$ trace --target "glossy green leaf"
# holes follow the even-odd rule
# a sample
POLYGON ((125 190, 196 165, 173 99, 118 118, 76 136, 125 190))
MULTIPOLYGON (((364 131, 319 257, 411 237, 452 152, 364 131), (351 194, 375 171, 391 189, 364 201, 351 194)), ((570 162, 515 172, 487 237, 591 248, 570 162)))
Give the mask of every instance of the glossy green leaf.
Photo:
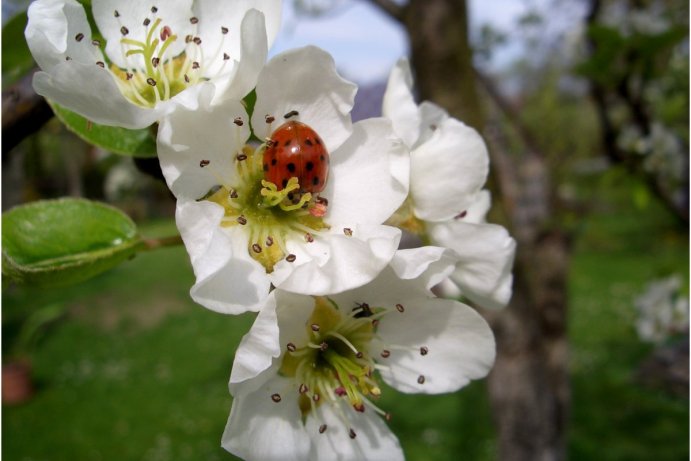
POLYGON ((56 116, 67 128, 85 141, 113 153, 136 157, 156 157, 156 142, 154 132, 150 129, 133 130, 96 124, 77 114, 53 102, 49 102, 56 116))
POLYGON ((136 225, 128 216, 115 208, 101 203, 80 199, 68 198, 35 202, 12 209, 2 215, 2 274, 14 282, 41 285, 65 285, 81 282, 114 267, 127 260, 145 246, 137 232, 136 225))
POLYGON ((27 22, 27 16, 26 12, 22 12, 11 18, 2 28, 2 88, 5 89, 17 81, 31 70, 35 65, 33 58, 25 41, 24 32, 27 22))

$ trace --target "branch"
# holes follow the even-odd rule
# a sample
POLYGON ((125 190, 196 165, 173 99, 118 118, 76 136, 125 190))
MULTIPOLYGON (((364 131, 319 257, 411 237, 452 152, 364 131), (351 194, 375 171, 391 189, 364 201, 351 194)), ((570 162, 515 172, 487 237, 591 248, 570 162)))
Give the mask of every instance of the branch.
POLYGON ((405 6, 398 5, 394 1, 390 0, 369 0, 370 3, 378 8, 385 13, 390 17, 400 23, 404 22, 404 16, 405 6))
POLYGON ((53 112, 43 97, 36 94, 32 86, 33 72, 31 72, 7 90, 2 92, 2 151, 3 157, 14 147, 27 137, 36 132, 48 121, 53 117, 53 112))

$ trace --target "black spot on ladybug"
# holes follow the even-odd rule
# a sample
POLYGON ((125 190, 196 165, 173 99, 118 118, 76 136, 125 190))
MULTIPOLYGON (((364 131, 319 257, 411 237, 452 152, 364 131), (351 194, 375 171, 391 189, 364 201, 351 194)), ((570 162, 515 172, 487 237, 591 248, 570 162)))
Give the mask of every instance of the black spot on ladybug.
POLYGON ((286 140, 285 144, 284 142, 284 147, 285 147, 289 146, 292 142, 292 140, 290 139, 288 140, 286 140))
POLYGON ((311 171, 314 167, 314 166, 313 162, 309 161, 307 163, 306 161, 305 167, 307 171, 311 171))
POLYGON ((322 143, 320 139, 321 138, 316 137, 318 138, 315 138, 315 140, 316 144, 321 145, 322 143))
POLYGON ((325 156, 324 155, 320 155, 320 160, 323 161, 325 160, 325 156))
POLYGON ((263 171, 267 172, 269 169, 269 165, 265 163, 263 165, 263 171))
POLYGON ((313 146, 313 143, 311 139, 307 138, 306 140, 305 138, 305 144, 308 146, 313 146))
POLYGON ((292 173, 295 172, 296 168, 295 164, 291 162, 292 163, 288 163, 287 166, 288 171, 292 173))
POLYGON ((282 186, 284 189, 287 185, 288 181, 287 179, 283 179, 282 182, 282 186))
POLYGON ((272 158, 271 161, 271 165, 274 166, 277 164, 277 160, 276 158, 272 158))
POLYGON ((314 177, 312 180, 312 184, 315 186, 319 184, 320 181, 318 177, 314 177))

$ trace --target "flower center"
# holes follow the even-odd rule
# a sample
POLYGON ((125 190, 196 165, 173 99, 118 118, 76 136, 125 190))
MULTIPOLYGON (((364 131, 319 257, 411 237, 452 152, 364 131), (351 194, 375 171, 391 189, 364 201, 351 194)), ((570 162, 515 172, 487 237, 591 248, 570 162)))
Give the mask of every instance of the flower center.
MULTIPOLYGON (((325 212, 326 201, 309 193, 300 194, 300 185, 296 177, 291 178, 282 190, 278 190, 276 185, 264 179, 263 154, 267 144, 263 144, 254 149, 246 144, 235 158, 236 177, 235 184, 223 185, 203 198, 223 206, 226 212, 221 224, 225 227, 242 226, 249 236, 248 251, 251 256, 263 265, 268 273, 272 272, 275 264, 284 258, 289 262, 294 262, 297 257, 287 251, 286 242, 291 239, 301 239, 308 244, 313 242, 316 235, 321 231, 330 227, 322 218, 325 212)), ((202 160, 200 166, 204 167, 209 163, 202 160)))
POLYGON ((376 365, 370 354, 370 344, 375 337, 375 322, 372 317, 373 311, 365 304, 359 306, 349 315, 342 314, 332 300, 322 297, 315 297, 315 309, 307 323, 309 342, 298 347, 290 342, 279 372, 285 376, 294 377, 300 384, 299 391, 301 395, 299 402, 303 417, 318 405, 324 402, 336 404, 345 400, 357 411, 363 412, 366 404, 382 414, 386 414, 373 405, 368 397, 379 397, 381 391, 373 374, 376 365))
MULTIPOLYGON (((179 39, 178 35, 157 16, 158 9, 152 6, 150 15, 143 19, 141 27, 145 28, 145 37, 144 41, 129 38, 130 31, 125 25, 121 25, 120 31, 123 37, 120 41, 124 60, 128 65, 123 69, 112 64, 110 71, 117 77, 116 81, 124 95, 134 103, 144 107, 152 107, 162 101, 172 98, 188 87, 208 79, 207 71, 211 63, 220 59, 224 40, 229 28, 221 27, 223 38, 214 54, 206 57, 201 46, 203 40, 198 36, 189 34, 185 38, 185 50, 176 56, 171 55, 171 46, 179 39)), ((231 56, 226 53, 222 53, 223 64, 213 73, 220 73, 231 56)), ((199 20, 193 17, 189 19, 195 27, 199 20)), ((115 17, 120 18, 119 13, 115 10, 115 17)))

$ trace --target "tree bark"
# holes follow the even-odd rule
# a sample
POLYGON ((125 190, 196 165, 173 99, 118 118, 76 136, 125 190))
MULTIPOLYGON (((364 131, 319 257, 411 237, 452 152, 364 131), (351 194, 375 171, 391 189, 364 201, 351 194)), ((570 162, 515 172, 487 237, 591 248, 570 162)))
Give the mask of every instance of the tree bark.
MULTIPOLYGON (((525 147, 526 155, 501 155, 506 150, 498 129, 490 130, 496 134, 488 139, 493 158, 493 180, 500 193, 494 195, 502 202, 507 225, 518 242, 518 251, 514 271, 513 299, 505 311, 486 313, 497 339, 497 361, 488 381, 489 392, 498 438, 498 458, 504 461, 557 461, 566 459, 566 433, 570 403, 570 389, 568 376, 567 305, 566 289, 570 249, 568 237, 554 224, 552 205, 554 194, 545 157, 539 154, 533 138, 523 125, 514 123, 520 119, 494 87, 494 94, 487 92, 507 120, 515 125, 525 147)), ((408 31, 411 43, 411 59, 421 99, 431 100, 446 108, 451 115, 482 131, 485 125, 473 67, 471 48, 469 44, 467 6, 465 0, 411 0, 404 9, 404 24, 408 31)))

